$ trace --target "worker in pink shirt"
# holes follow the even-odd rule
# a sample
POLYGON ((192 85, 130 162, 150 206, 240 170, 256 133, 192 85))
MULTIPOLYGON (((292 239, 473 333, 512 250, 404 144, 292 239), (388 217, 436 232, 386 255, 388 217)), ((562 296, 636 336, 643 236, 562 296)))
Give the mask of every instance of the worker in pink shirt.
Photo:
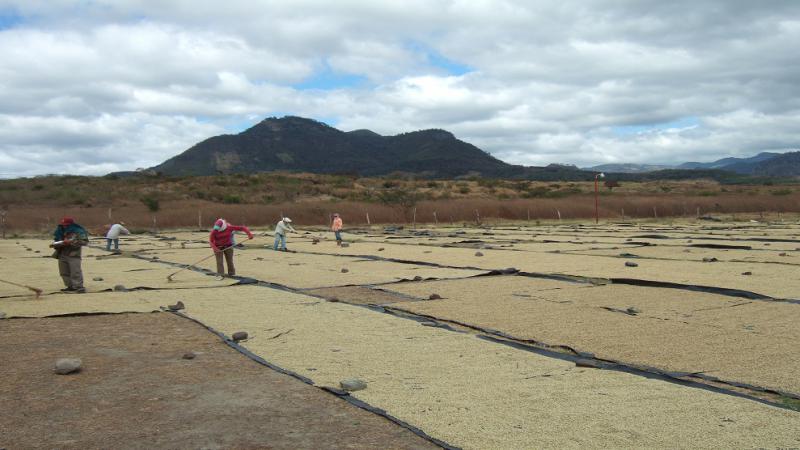
POLYGON ((238 231, 246 232, 249 240, 253 238, 251 231, 245 226, 238 226, 227 223, 224 219, 220 218, 215 223, 209 237, 209 241, 216 258, 217 272, 220 276, 224 274, 223 257, 224 254, 228 269, 228 276, 235 276, 235 269, 233 259, 234 252, 233 247, 233 232, 238 231))
POLYGON ((339 247, 342 243, 341 232, 343 225, 342 219, 338 213, 334 213, 333 218, 332 226, 331 228, 335 235, 336 240, 339 247))

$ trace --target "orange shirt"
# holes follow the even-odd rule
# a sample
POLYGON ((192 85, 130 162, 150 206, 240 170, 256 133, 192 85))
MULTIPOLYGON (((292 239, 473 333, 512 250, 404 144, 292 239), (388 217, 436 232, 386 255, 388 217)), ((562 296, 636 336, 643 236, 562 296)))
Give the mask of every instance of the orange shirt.
POLYGON ((332 231, 340 231, 343 227, 343 223, 341 218, 339 217, 333 219, 332 231))

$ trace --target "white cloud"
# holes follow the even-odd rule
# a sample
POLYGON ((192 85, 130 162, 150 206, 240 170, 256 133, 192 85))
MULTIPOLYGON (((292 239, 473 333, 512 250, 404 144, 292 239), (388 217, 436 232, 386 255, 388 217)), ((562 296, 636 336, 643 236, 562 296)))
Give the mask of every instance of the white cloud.
POLYGON ((75 172, 96 174, 153 165, 236 123, 255 123, 265 116, 290 114, 335 121, 341 129, 368 128, 386 135, 428 128, 443 128, 509 162, 522 164, 629 162, 666 163, 798 148, 800 109, 800 3, 789 1, 630 2, 565 0, 560 2, 488 1, 459 0, 363 2, 351 0, 332 3, 323 1, 177 0, 154 3, 140 0, 0 0, 0 12, 13 12, 23 20, 0 31, 0 156, 5 172, 23 175, 54 172, 53 165, 75 172), (617 133, 616 127, 643 126, 643 133, 617 133), (693 117, 695 125, 671 127, 662 125, 693 117), (449 73, 451 63, 471 69, 449 73), (341 77, 343 86, 330 88, 341 77), (297 89, 300 84, 321 89, 297 89))

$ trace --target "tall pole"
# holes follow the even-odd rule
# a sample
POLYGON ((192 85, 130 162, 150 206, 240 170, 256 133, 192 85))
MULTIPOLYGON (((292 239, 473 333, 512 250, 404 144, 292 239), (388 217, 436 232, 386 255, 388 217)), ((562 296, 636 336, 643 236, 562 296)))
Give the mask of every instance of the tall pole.
POLYGON ((604 177, 604 173, 598 173, 597 175, 596 173, 594 180, 595 202, 595 221, 597 225, 599 222, 599 202, 598 198, 599 194, 598 189, 598 178, 600 177, 604 177))

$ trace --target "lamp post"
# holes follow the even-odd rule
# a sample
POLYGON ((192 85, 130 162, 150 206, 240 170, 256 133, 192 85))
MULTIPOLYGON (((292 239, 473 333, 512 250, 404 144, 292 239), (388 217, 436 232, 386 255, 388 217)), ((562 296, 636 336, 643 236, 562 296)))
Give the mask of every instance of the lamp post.
POLYGON ((600 173, 596 174, 594 179, 595 199, 595 221, 597 225, 599 222, 599 203, 598 198, 599 194, 598 189, 598 178, 604 178, 604 173, 600 173))

